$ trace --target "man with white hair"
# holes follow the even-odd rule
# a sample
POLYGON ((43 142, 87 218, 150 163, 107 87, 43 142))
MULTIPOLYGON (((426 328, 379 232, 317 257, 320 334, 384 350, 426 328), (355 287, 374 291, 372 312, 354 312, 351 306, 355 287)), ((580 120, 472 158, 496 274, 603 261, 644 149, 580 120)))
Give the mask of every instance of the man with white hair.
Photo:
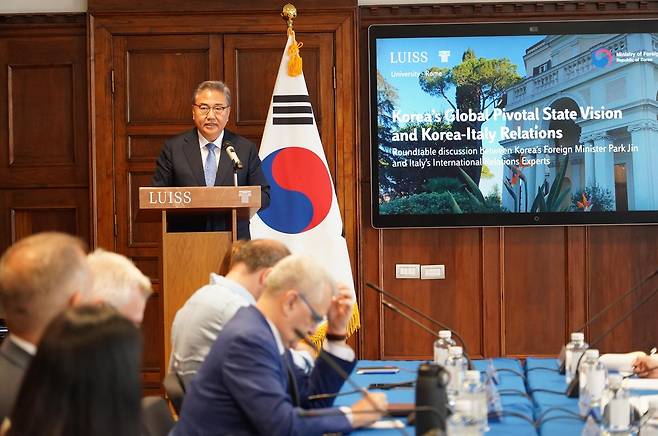
POLYGON ((114 307, 117 311, 137 325, 142 323, 146 302, 152 292, 151 281, 129 259, 122 255, 101 249, 97 249, 86 257, 93 276, 93 286, 91 290, 86 296, 86 302, 104 302, 114 307))
POLYGON ((321 435, 327 433, 346 433, 375 421, 385 413, 387 403, 384 393, 369 393, 350 407, 332 408, 333 398, 312 402, 308 396, 319 393, 331 394, 339 391, 344 381, 341 376, 326 360, 330 359, 349 374, 356 364, 354 351, 346 344, 347 326, 352 314, 352 294, 346 290, 339 292, 333 280, 321 266, 310 259, 291 254, 276 264, 265 280, 265 289, 257 303, 240 309, 223 328, 187 392, 179 422, 172 432, 174 436, 231 434, 236 435, 321 435), (305 377, 294 371, 290 349, 296 345, 301 335, 310 335, 326 317, 327 323, 327 340, 311 374, 305 377))
POLYGON ((81 301, 90 286, 91 280, 89 269, 85 259, 85 248, 81 240, 68 234, 56 232, 46 232, 32 235, 14 243, 0 258, 0 301, 4 307, 6 319, 10 334, 0 347, 0 421, 10 413, 25 372, 32 358, 36 353, 36 347, 48 323, 62 310, 81 301))

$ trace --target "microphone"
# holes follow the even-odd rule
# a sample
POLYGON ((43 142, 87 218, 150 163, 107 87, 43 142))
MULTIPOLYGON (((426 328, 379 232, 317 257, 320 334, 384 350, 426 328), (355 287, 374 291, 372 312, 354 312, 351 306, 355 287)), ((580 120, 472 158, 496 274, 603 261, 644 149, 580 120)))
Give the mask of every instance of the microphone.
MULTIPOLYGON (((459 333, 447 325, 433 318, 416 308, 406 303, 397 297, 374 284, 370 282, 366 282, 366 286, 385 296, 432 323, 452 332, 462 345, 464 357, 465 356, 469 364, 469 369, 473 369, 469 356, 466 343, 459 333)), ((431 332, 436 338, 439 335, 432 331, 431 332)), ((423 325, 414 320, 418 325, 423 325)), ((423 326, 426 330, 431 331, 424 326, 423 326)), ((412 320, 409 316, 407 319, 412 320)), ((397 312, 401 314, 403 312, 397 312)))
MULTIPOLYGON (((367 391, 352 380, 345 370, 336 363, 334 359, 321 350, 318 354, 318 357, 326 363, 346 382, 365 399, 372 407, 374 411, 378 412, 384 416, 388 415, 388 412, 380 409, 368 395, 367 391)), ((306 344, 314 348, 315 346, 300 329, 295 328, 294 331, 297 336, 306 344)), ((322 410, 309 410, 311 411, 300 410, 300 416, 322 416, 322 410), (315 415, 314 413, 319 413, 319 415, 315 415)), ((399 429, 403 435, 408 433, 403 429, 399 429)), ((334 410, 325 410, 324 412, 334 413, 334 410)))
MULTIPOLYGON (((658 269, 657 269, 648 275, 626 292, 615 299, 610 303, 602 309, 574 331, 579 332, 583 330, 599 318, 611 308, 617 305, 620 301, 629 296, 654 277, 658 274, 658 269)), ((560 354, 560 365, 559 370, 560 374, 565 374, 565 366, 566 362, 563 358, 563 351, 560 354)))
MULTIPOLYGON (((588 349, 597 345, 611 332, 653 297, 658 291, 658 287, 651 292, 637 303, 617 321, 607 329, 596 339, 589 345, 588 349)), ((566 395, 570 398, 577 398, 579 395, 579 366, 585 353, 583 351, 576 365, 576 370, 573 378, 567 388, 566 395)))
POLYGON ((241 169, 243 168, 243 165, 237 154, 233 145, 232 142, 228 140, 224 142, 224 148, 228 156, 231 160, 233 164, 234 170, 241 169))

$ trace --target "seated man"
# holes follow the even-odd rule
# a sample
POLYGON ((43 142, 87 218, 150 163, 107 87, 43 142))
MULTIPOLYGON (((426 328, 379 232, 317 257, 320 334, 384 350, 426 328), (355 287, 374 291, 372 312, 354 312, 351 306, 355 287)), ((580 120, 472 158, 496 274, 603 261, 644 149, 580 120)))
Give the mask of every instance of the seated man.
POLYGON ((275 266, 265 280, 265 290, 256 305, 241 308, 222 330, 187 393, 180 419, 172 434, 176 436, 197 435, 320 435, 325 433, 346 432, 378 420, 386 409, 386 398, 384 394, 368 394, 349 408, 323 408, 309 411, 304 409, 332 405, 333 399, 311 403, 308 399, 311 394, 339 392, 344 380, 324 359, 332 359, 349 374, 355 365, 354 352, 345 342, 347 325, 352 313, 352 299, 348 291, 334 296, 336 286, 324 269, 311 260, 293 255, 282 260, 275 266), (328 338, 313 370, 306 380, 292 369, 290 353, 286 349, 294 346, 302 334, 311 334, 326 314, 328 325, 328 338))
POLYGON ((93 287, 86 297, 86 303, 104 302, 115 308, 119 313, 130 320, 137 326, 141 325, 146 303, 152 292, 151 281, 129 259, 122 255, 101 249, 97 249, 86 257, 93 277, 93 287))
POLYGON ((277 262, 290 254, 289 250, 282 243, 271 240, 236 241, 229 254, 228 271, 225 276, 210 273, 210 283, 197 290, 176 313, 172 328, 172 354, 170 360, 170 371, 176 372, 183 381, 186 387, 204 360, 217 336, 224 326, 240 308, 255 303, 262 293, 266 275, 277 262))
POLYGON ((63 310, 81 300, 91 284, 91 278, 82 241, 65 233, 47 232, 33 235, 20 240, 11 246, 0 259, 0 300, 5 310, 5 314, 10 334, 0 347, 0 422, 10 414, 25 372, 32 358, 36 353, 36 347, 50 321, 63 310))

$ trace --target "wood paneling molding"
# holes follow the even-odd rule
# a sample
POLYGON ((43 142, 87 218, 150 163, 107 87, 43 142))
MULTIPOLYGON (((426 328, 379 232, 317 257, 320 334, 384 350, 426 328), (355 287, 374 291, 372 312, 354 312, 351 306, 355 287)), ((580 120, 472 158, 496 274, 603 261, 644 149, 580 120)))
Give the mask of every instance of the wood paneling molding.
MULTIPOLYGON (((253 0, 237 2, 232 0, 137 0, 88 0, 88 11, 92 13, 112 12, 110 13, 123 12, 194 12, 198 11, 209 12, 239 11, 241 12, 261 10, 273 11, 280 11, 285 2, 273 0, 253 0)), ((334 0, 330 2, 323 0, 298 0, 290 2, 297 6, 298 11, 313 9, 325 9, 323 10, 357 7, 357 0, 334 0)))
POLYGON ((398 24, 418 21, 422 19, 445 20, 463 22, 502 21, 509 20, 511 16, 515 19, 529 19, 538 17, 580 20, 591 18, 611 17, 628 18, 646 18, 658 15, 658 0, 625 1, 611 0, 593 1, 530 2, 480 3, 424 4, 363 6, 359 8, 361 19, 361 27, 380 22, 394 22, 398 24))

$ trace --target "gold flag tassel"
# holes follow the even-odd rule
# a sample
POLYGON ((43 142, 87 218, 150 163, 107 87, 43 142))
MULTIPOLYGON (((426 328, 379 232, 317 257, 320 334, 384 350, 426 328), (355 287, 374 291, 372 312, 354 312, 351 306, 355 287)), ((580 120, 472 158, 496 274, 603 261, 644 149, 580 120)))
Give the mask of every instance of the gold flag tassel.
MULTIPOLYGON (((313 334, 307 338, 314 344, 316 351, 319 351, 322 344, 326 336, 327 330, 327 323, 325 322, 319 326, 313 334)), ((358 306, 355 302, 352 311, 352 315, 348 323, 347 328, 347 334, 348 338, 355 332, 360 328, 360 316, 358 306)))
POLYGON ((293 29, 293 21, 297 16, 297 11, 294 5, 289 3, 284 6, 281 15, 284 20, 287 24, 287 33, 289 37, 292 37, 292 43, 288 51, 289 58, 288 71, 289 76, 294 77, 302 74, 302 60, 298 50, 302 47, 302 43, 298 43, 295 38, 295 33, 293 29))
POLYGON ((292 37, 292 43, 288 50, 288 54, 290 58, 288 65, 288 72, 289 76, 294 77, 302 74, 302 59, 299 53, 299 49, 303 46, 303 43, 296 41, 295 37, 295 33, 290 26, 288 29, 288 35, 292 37))

